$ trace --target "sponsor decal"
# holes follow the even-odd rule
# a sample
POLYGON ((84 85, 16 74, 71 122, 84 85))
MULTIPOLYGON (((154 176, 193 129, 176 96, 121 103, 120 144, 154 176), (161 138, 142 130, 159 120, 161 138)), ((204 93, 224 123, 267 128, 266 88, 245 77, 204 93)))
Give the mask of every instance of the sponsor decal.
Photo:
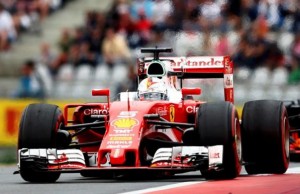
MULTIPOLYGON (((225 57, 207 57, 203 56, 205 57, 186 57, 188 58, 182 57, 168 57, 167 59, 171 60, 170 65, 173 68, 178 68, 182 67, 191 68, 223 68, 225 63, 225 59, 227 59, 229 64, 230 64, 230 59, 225 57)), ((146 63, 145 65, 146 69, 148 67, 150 63, 146 63)), ((164 57, 161 57, 161 59, 164 59, 164 57)))
POLYGON ((193 106, 187 106, 186 108, 186 112, 190 114, 195 113, 197 112, 198 108, 199 107, 193 106))
POLYGON ((109 134, 110 137, 114 137, 113 136, 115 137, 126 136, 132 136, 132 137, 136 135, 131 133, 128 134, 120 133, 117 133, 113 134, 109 134))
POLYGON ((119 118, 121 119, 117 119, 112 122, 112 125, 116 128, 125 129, 129 129, 137 125, 138 125, 139 121, 137 119, 131 118, 119 118))
POLYGON ((131 145, 127 144, 129 145, 121 145, 119 144, 115 145, 111 145, 111 144, 106 147, 109 149, 114 149, 119 148, 124 149, 129 147, 131 145))
POLYGON ((107 148, 110 149, 120 148, 124 149, 122 148, 127 148, 131 146, 133 142, 134 141, 130 141, 120 140, 122 141, 116 140, 112 140, 114 141, 108 141, 107 144, 107 148))
POLYGON ((112 136, 114 137, 110 137, 110 141, 132 141, 132 137, 130 136, 112 136))
POLYGON ((54 163, 63 163, 68 161, 68 158, 65 153, 62 153, 62 154, 59 158, 54 160, 54 163))
POLYGON ((188 60, 185 65, 185 66, 190 67, 223 67, 222 62, 223 64, 223 61, 217 60, 213 59, 215 58, 210 58, 210 60, 204 61, 192 61, 188 60))
POLYGON ((122 134, 127 135, 133 131, 129 129, 114 129, 113 131, 117 134, 122 134))
POLYGON ((132 141, 108 141, 107 144, 110 145, 128 145, 132 144, 132 141))
POLYGON ((156 111, 156 113, 160 115, 161 116, 166 116, 168 112, 167 107, 165 106, 163 107, 158 107, 156 111))
POLYGON ((209 159, 209 166, 216 164, 222 164, 223 160, 223 146, 221 145, 218 145, 214 146, 210 146, 208 147, 209 159))
POLYGON ((174 62, 171 62, 171 67, 180 67, 182 66, 190 68, 223 68, 223 65, 224 61, 223 57, 190 57, 186 58, 174 58, 174 62))
POLYGON ((225 57, 224 59, 225 73, 226 74, 232 74, 233 72, 233 70, 231 66, 231 62, 229 57, 225 57))
POLYGON ((174 105, 170 105, 170 121, 173 122, 174 122, 175 118, 175 109, 174 105))
POLYGON ((227 88, 233 88, 233 74, 224 74, 224 87, 227 88))
POLYGON ((171 67, 179 67, 184 66, 181 64, 184 64, 184 58, 179 58, 179 60, 175 61, 175 60, 171 62, 171 67))
POLYGON ((135 117, 138 111, 121 111, 119 115, 117 116, 120 117, 135 117))
POLYGON ((109 110, 107 109, 95 109, 91 108, 89 109, 85 109, 83 113, 85 113, 83 114, 87 116, 92 115, 107 115, 109 114, 109 110))

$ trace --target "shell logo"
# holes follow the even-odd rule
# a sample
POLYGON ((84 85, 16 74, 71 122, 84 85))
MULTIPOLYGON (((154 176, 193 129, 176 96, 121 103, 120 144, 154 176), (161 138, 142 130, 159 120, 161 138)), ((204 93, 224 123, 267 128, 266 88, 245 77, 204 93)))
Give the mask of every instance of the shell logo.
POLYGON ((138 121, 136 119, 130 118, 119 118, 121 119, 117 119, 112 122, 112 125, 116 127, 117 128, 130 128, 138 124, 138 121))

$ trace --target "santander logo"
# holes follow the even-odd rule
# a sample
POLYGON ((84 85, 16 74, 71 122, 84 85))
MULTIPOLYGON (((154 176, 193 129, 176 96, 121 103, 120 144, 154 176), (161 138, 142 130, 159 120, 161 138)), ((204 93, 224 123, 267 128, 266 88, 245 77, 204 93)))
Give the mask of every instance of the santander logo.
POLYGON ((223 61, 216 60, 213 58, 209 59, 211 60, 205 61, 192 61, 188 60, 185 65, 189 67, 209 67, 207 66, 212 67, 223 67, 223 61))
POLYGON ((207 68, 223 68, 224 66, 224 57, 189 57, 185 58, 179 57, 175 57, 171 59, 174 61, 172 62, 171 63, 171 67, 175 68, 178 67, 182 67, 180 66, 191 68, 202 68, 200 67, 207 68))
MULTIPOLYGON (((160 59, 166 59, 170 60, 170 66, 173 68, 178 68, 182 67, 191 68, 224 68, 225 64, 225 58, 222 56, 202 56, 200 57, 193 56, 189 57, 160 57, 160 59)), ((144 68, 146 68, 148 67, 150 63, 146 63, 144 68)), ((163 61, 165 62, 163 63, 169 63, 167 62, 163 61)), ((150 58, 145 58, 148 59, 152 59, 150 58)), ((142 68, 144 67, 139 67, 142 68)))

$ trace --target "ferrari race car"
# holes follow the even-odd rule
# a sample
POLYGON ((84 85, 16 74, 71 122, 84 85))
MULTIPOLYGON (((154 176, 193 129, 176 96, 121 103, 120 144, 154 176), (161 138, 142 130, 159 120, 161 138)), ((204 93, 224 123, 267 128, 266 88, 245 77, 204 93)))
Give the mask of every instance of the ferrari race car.
POLYGON ((143 48, 141 53, 153 53, 153 57, 137 58, 137 77, 140 84, 137 92, 122 92, 118 100, 110 102, 110 89, 92 89, 92 96, 102 96, 107 102, 75 104, 66 104, 63 114, 56 105, 46 104, 30 104, 25 108, 20 123, 18 146, 18 171, 23 179, 30 182, 55 182, 59 177, 61 173, 79 173, 85 177, 99 177, 140 176, 144 177, 150 175, 157 176, 170 175, 192 171, 200 171, 203 177, 207 179, 235 179, 239 174, 243 164, 248 174, 267 173, 281 174, 286 172, 289 164, 289 122, 286 109, 282 101, 264 100, 252 101, 245 103, 241 121, 234 105, 233 64, 229 57, 225 56, 187 57, 159 57, 160 52, 172 52, 171 48, 143 48), (195 95, 201 95, 201 88, 184 88, 182 82, 187 79, 205 79, 208 78, 220 78, 224 80, 224 101, 212 102, 206 102, 199 100, 194 100, 195 95))
POLYGON ((291 157, 295 156, 295 160, 299 154, 300 156, 300 99, 293 101, 287 101, 283 103, 285 104, 288 114, 289 118, 290 130, 290 151, 291 157))

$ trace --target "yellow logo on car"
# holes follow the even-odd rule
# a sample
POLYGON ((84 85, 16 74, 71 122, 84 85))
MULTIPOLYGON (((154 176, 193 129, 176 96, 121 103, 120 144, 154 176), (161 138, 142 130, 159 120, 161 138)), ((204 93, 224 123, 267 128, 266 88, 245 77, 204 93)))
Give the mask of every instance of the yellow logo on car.
POLYGON ((114 136, 109 138, 111 139, 109 140, 114 141, 131 141, 132 139, 132 137, 128 136, 114 136))
POLYGON ((138 121, 136 119, 130 118, 119 118, 121 119, 117 119, 112 122, 112 125, 116 127, 117 128, 122 128, 122 129, 126 128, 130 128, 138 124, 138 121))
POLYGON ((170 108, 170 121, 173 122, 174 122, 175 118, 175 109, 174 105, 171 105, 170 108))

